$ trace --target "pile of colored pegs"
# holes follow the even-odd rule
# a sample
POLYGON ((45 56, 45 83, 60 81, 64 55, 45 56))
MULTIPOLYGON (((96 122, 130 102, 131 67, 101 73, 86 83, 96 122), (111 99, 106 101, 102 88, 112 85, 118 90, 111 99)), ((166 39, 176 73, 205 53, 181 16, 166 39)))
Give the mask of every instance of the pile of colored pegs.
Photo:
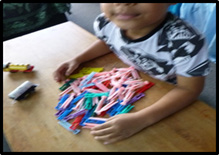
POLYGON ((110 71, 100 72, 103 69, 91 68, 89 69, 90 71, 81 75, 77 74, 78 79, 68 79, 64 85, 60 89, 62 92, 58 95, 60 96, 58 104, 55 109, 59 111, 55 114, 59 121, 58 123, 68 130, 76 134, 80 132, 80 127, 87 128, 91 128, 103 123, 107 120, 106 116, 108 115, 111 117, 118 114, 127 113, 134 107, 133 103, 145 96, 144 92, 155 84, 148 81, 142 81, 138 73, 133 66, 127 68, 115 68, 110 71))

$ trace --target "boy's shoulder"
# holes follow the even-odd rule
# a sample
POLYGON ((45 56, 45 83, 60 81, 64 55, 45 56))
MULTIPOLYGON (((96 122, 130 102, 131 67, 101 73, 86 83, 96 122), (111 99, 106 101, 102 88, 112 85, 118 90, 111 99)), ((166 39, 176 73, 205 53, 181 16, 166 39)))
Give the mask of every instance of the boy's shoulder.
POLYGON ((162 50, 170 51, 171 52, 174 48, 176 52, 178 48, 179 49, 187 46, 188 48, 190 45, 198 47, 197 48, 197 49, 194 53, 193 51, 193 55, 197 54, 195 52, 199 52, 200 49, 204 46, 205 42, 204 36, 197 30, 188 23, 182 19, 170 13, 168 13, 168 18, 162 29, 160 30, 160 34, 158 39, 158 43, 159 47, 160 45, 164 46, 162 50))
POLYGON ((111 22, 105 17, 104 13, 101 13, 101 14, 97 16, 94 22, 94 25, 100 30, 106 25, 111 22))
POLYGON ((193 27, 188 23, 182 19, 174 15, 169 12, 168 13, 168 19, 164 25, 162 31, 162 35, 166 36, 168 40, 189 40, 197 36, 202 36, 200 32, 193 27))

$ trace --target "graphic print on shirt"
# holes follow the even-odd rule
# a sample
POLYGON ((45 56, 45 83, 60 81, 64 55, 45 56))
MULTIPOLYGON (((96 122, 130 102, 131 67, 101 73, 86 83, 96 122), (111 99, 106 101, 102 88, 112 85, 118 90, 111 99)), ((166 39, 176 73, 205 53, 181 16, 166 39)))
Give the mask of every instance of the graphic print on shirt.
POLYGON ((149 54, 145 53, 140 49, 136 49, 138 48, 133 49, 129 48, 121 47, 121 51, 125 54, 130 61, 141 68, 143 71, 148 73, 152 75, 159 75, 168 74, 171 69, 172 69, 173 65, 171 65, 167 64, 167 61, 162 59, 157 59, 153 56, 149 54))
MULTIPOLYGON (((197 33, 190 27, 186 27, 186 25, 179 20, 175 20, 177 21, 172 23, 167 23, 168 26, 165 26, 163 33, 159 36, 159 39, 158 46, 161 47, 158 51, 159 52, 170 52, 173 56, 172 60, 176 63, 174 64, 186 63, 190 62, 193 57, 198 54, 199 51, 201 50, 205 43, 205 40, 203 36, 197 33)), ((202 62, 195 67, 189 71, 187 71, 187 74, 191 76, 201 75, 205 75, 207 71, 206 68, 208 68, 208 61, 204 61, 206 62, 202 62)))
POLYGON ((101 16, 97 18, 98 26, 100 31, 107 23, 108 25, 109 21, 107 20, 106 19, 104 16, 101 16))
POLYGON ((159 52, 171 52, 173 56, 173 60, 177 62, 180 60, 186 60, 191 61, 189 59, 196 55, 201 49, 204 45, 204 37, 203 37, 200 35, 195 35, 196 33, 194 30, 189 27, 186 27, 182 22, 177 20, 176 22, 171 23, 167 23, 168 26, 165 26, 164 30, 161 35, 160 35, 158 40, 161 42, 158 42, 158 46, 161 47, 158 51, 159 52), (187 59, 184 59, 184 57, 186 58, 187 56, 187 59))
POLYGON ((209 73, 209 68, 210 70, 209 65, 209 61, 207 61, 209 60, 205 61, 201 63, 187 72, 189 75, 194 76, 201 75, 205 75, 209 73))

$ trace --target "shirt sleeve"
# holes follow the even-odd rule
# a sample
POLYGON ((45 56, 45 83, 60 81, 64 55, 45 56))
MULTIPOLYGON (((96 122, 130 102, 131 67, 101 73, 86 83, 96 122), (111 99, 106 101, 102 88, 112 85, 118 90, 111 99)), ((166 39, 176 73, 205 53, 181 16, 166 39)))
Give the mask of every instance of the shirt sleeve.
POLYGON ((208 48, 207 50, 207 48, 204 37, 201 35, 193 35, 189 40, 185 40, 181 42, 183 43, 181 44, 173 50, 173 60, 176 71, 176 74, 179 75, 187 77, 201 76, 205 76, 208 75, 209 71, 208 48))
POLYGON ((100 39, 105 41, 105 37, 107 36, 104 35, 104 31, 103 30, 105 26, 109 23, 109 20, 106 19, 104 15, 104 13, 103 13, 99 15, 98 14, 98 18, 97 16, 93 24, 94 31, 96 36, 100 39))

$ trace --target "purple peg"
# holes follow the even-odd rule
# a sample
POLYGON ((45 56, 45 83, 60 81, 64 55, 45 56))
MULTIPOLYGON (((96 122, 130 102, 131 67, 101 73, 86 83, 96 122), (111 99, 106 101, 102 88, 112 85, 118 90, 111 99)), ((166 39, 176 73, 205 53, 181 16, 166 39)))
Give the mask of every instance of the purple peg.
POLYGON ((59 117, 65 110, 66 109, 61 109, 54 115, 57 117, 59 117))
POLYGON ((145 96, 145 94, 143 93, 139 93, 139 94, 135 96, 129 101, 128 101, 126 105, 132 104, 133 103, 145 96))
POLYGON ((88 110, 87 109, 83 109, 83 110, 78 111, 65 117, 64 118, 65 121, 67 121, 76 117, 80 115, 85 114, 88 110))

